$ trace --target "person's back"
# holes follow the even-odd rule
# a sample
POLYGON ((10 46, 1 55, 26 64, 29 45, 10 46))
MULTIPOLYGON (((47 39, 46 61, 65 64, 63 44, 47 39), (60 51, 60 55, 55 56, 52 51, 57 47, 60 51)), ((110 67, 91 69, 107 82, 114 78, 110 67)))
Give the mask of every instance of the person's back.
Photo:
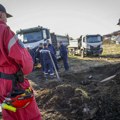
MULTIPOLYGON (((44 61, 51 61, 50 56, 48 52, 43 52, 42 56, 44 61)), ((49 49, 47 48, 43 48, 43 50, 45 50, 49 51, 49 49)))
MULTIPOLYGON (((29 88, 30 88, 30 85, 28 79, 25 79, 23 75, 27 75, 28 74, 32 71, 33 67, 33 62, 31 57, 27 50, 24 47, 21 41, 19 41, 17 37, 10 29, 6 24, 7 20, 6 17, 10 17, 11 15, 8 14, 3 6, 0 3, 0 76, 0 103, 4 103, 3 102, 8 95, 12 95, 13 91, 17 90, 20 91, 20 90, 24 91, 29 88), (20 76, 17 74, 21 72, 21 73, 22 76, 20 80, 20 76), (29 59, 29 63, 28 61, 29 59)), ((2 110, 2 115, 4 120, 41 120, 41 117, 40 112, 37 105, 34 96, 33 99, 28 103, 25 104, 27 105, 19 108, 19 110, 16 106, 16 112, 13 112, 9 110, 3 109, 2 110), (30 114, 33 112, 34 110, 34 114, 30 114)), ((14 107, 15 107, 12 103, 14 101, 11 101, 11 105, 14 107)), ((18 91, 17 94, 19 93, 18 91)), ((22 100, 21 101, 22 103, 22 100)))
POLYGON ((48 47, 49 51, 50 50, 52 58, 54 62, 56 69, 59 70, 59 69, 56 56, 56 51, 54 47, 49 41, 50 40, 47 41, 48 47))
POLYGON ((53 72, 53 67, 50 55, 51 53, 49 49, 48 50, 48 46, 45 42, 44 45, 44 47, 42 51, 43 62, 44 66, 44 74, 46 78, 49 72, 50 74, 51 78, 52 77, 54 73, 53 72))
POLYGON ((52 55, 56 55, 56 52, 54 46, 52 44, 48 44, 48 48, 51 52, 52 55))
POLYGON ((43 48, 43 44, 41 42, 35 53, 36 54, 36 58, 38 58, 40 63, 41 63, 41 58, 42 60, 40 52, 43 48))
POLYGON ((63 45, 62 41, 60 41, 60 54, 64 64, 65 71, 69 70, 68 59, 68 54, 66 46, 63 45))
POLYGON ((63 56, 68 54, 66 46, 63 45, 63 43, 60 47, 60 52, 62 56, 63 56))

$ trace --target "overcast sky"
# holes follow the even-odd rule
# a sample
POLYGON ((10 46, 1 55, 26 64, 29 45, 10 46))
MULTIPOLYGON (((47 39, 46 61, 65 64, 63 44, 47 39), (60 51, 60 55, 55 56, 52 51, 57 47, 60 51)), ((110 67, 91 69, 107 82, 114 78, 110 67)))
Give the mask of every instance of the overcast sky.
POLYGON ((120 26, 116 25, 120 16, 120 0, 0 0, 0 3, 4 5, 6 8, 7 12, 13 15, 15 17, 9 18, 7 23, 11 28, 14 32, 19 29, 34 27, 38 26, 38 25, 49 28, 51 32, 55 32, 57 34, 63 35, 68 34, 72 37, 76 38, 83 34, 102 34, 102 35, 106 34, 111 33, 120 29, 120 26))

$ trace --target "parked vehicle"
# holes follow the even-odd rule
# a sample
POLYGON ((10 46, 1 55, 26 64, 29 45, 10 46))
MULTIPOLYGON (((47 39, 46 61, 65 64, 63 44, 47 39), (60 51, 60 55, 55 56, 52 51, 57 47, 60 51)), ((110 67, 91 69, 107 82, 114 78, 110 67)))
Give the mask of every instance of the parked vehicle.
POLYGON ((102 52, 103 50, 102 45, 103 39, 102 41, 102 36, 98 34, 96 35, 90 35, 80 36, 80 38, 75 40, 71 40, 70 39, 68 48, 71 54, 76 55, 74 54, 81 55, 82 57, 90 55, 95 55, 99 56, 102 52))
POLYGON ((60 58, 59 44, 59 43, 61 40, 63 44, 67 47, 69 44, 69 36, 58 35, 54 33, 52 33, 50 34, 51 38, 51 41, 53 45, 54 45, 57 52, 56 54, 58 59, 60 58))
POLYGON ((71 55, 80 55, 80 47, 78 41, 78 39, 71 39, 73 40, 69 40, 69 44, 68 48, 70 56, 71 55))
POLYGON ((21 29, 17 31, 16 32, 18 36, 19 39, 23 42, 25 47, 28 48, 26 47, 30 47, 30 49, 34 49, 35 50, 38 46, 40 43, 44 43, 47 39, 50 39, 49 29, 38 26, 38 27, 31 28, 25 29, 21 29))
POLYGON ((16 35, 17 33, 18 37, 23 43, 26 48, 29 47, 29 48, 34 50, 35 51, 38 47, 40 43, 43 43, 47 41, 48 40, 52 41, 51 42, 54 46, 56 50, 56 54, 57 58, 60 58, 60 53, 58 48, 59 46, 59 41, 64 41, 62 42, 66 45, 68 45, 69 41, 68 37, 66 36, 57 35, 54 33, 50 33, 50 30, 46 28, 44 28, 40 26, 37 26, 39 27, 35 27, 26 29, 21 29, 17 31, 16 30, 16 35))

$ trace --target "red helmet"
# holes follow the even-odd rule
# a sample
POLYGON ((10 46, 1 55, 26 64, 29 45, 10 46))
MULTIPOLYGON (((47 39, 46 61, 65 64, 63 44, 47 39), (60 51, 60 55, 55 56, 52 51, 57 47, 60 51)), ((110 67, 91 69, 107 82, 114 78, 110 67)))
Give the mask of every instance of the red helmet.
MULTIPOLYGON (((19 108, 23 108, 30 104, 30 102, 34 99, 33 90, 30 88, 27 89, 23 91, 25 92, 21 91, 23 92, 21 93, 20 94, 11 96, 10 99, 7 100, 6 98, 6 103, 12 105, 14 107, 19 108)), ((15 92, 15 94, 16 94, 16 93, 15 92)))
POLYGON ((16 98, 11 98, 12 103, 11 101, 12 106, 16 107, 17 108, 23 108, 30 104, 30 103, 33 99, 33 97, 34 99, 33 94, 29 95, 26 95, 22 94, 15 97, 16 98))

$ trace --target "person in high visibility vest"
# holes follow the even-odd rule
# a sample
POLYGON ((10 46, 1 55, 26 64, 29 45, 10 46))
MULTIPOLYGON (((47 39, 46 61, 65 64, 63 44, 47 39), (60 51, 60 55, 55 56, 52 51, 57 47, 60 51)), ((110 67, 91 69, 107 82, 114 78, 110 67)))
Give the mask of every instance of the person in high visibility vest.
MULTIPOLYGON (((23 74, 23 75, 27 75, 32 71, 33 67, 33 61, 31 56, 24 46, 23 44, 11 30, 9 26, 8 27, 6 23, 8 17, 12 17, 12 15, 8 14, 4 6, 0 4, 0 103, 4 103, 3 102, 8 95, 9 94, 13 91, 14 87, 16 88, 20 88, 24 90, 25 90, 30 87, 29 80, 23 77, 23 80, 17 81, 16 77, 14 76, 17 76, 16 72, 17 74, 20 68, 23 74), (18 83, 13 85, 13 83, 16 83, 16 82, 18 83)), ((27 104, 27 107, 17 109, 16 112, 11 111, 7 109, 3 109, 2 112, 3 120, 41 120, 41 115, 39 109, 35 100, 35 97, 28 106, 27 104)), ((3 108, 7 108, 11 109, 13 108, 6 105, 3 105, 3 108)))

